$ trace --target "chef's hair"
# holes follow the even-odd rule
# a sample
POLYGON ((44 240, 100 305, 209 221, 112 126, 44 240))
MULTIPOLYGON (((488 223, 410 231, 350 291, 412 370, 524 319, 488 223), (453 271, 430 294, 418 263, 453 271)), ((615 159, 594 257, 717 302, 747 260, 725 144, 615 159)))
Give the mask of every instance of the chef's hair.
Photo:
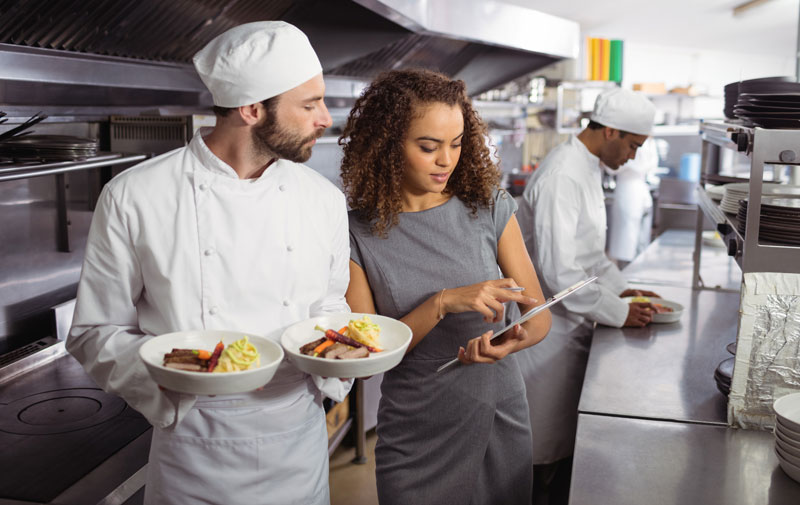
MULTIPOLYGON (((271 121, 275 116, 275 111, 277 107, 278 99, 280 95, 277 95, 264 100, 260 102, 265 108, 267 113, 267 121, 271 121)), ((214 105, 212 110, 217 117, 225 117, 229 116, 231 112, 236 110, 239 108, 231 108, 214 105)))
MULTIPOLYGON (((596 130, 601 129, 606 127, 606 126, 592 120, 590 120, 586 127, 587 128, 592 130, 596 130)), ((620 133, 620 137, 622 138, 631 133, 626 131, 617 129, 620 133)))
POLYGON ((499 185, 500 171, 491 158, 487 143, 488 129, 473 107, 463 81, 451 79, 444 74, 422 69, 386 71, 375 79, 355 102, 339 140, 343 148, 341 176, 348 204, 362 220, 371 223, 371 231, 378 236, 386 236, 388 230, 397 223, 402 207, 401 191, 406 162, 404 142, 411 123, 421 106, 438 103, 459 107, 463 113, 464 125, 460 157, 444 191, 460 199, 475 215, 479 207, 488 207, 492 204, 494 192, 499 185))

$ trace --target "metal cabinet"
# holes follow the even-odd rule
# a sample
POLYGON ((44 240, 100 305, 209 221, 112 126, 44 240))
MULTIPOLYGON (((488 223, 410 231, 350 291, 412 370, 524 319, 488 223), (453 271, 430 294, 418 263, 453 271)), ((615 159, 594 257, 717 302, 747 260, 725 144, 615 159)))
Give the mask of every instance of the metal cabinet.
POLYGON ((745 153, 750 158, 749 197, 744 234, 740 233, 738 216, 724 213, 701 185, 697 189, 697 201, 701 212, 698 213, 694 255, 693 288, 706 289, 700 276, 700 253, 702 245, 702 233, 704 216, 711 220, 727 246, 729 254, 735 258, 743 273, 758 272, 800 273, 800 247, 759 240, 759 233, 764 169, 771 166, 773 181, 777 179, 778 167, 800 164, 800 130, 782 130, 755 128, 729 123, 701 122, 703 181, 714 183, 735 182, 734 178, 716 175, 715 164, 720 160, 719 149, 730 149, 745 153))

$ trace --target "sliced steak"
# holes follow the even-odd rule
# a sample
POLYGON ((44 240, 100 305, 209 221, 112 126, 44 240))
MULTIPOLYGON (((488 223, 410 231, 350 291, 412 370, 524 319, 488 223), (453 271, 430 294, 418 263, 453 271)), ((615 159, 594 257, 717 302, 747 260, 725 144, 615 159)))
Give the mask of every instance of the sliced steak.
POLYGON ((187 356, 172 356, 166 355, 164 361, 166 363, 174 363, 195 364, 202 365, 206 364, 207 360, 202 360, 195 355, 187 356))
POLYGON ((306 344, 302 346, 299 350, 301 354, 307 355, 311 355, 316 347, 323 343, 327 339, 323 336, 322 338, 306 344))
POLYGON ((197 357, 195 350, 189 349, 174 349, 169 353, 165 353, 165 358, 180 357, 189 356, 193 357, 197 357))
POLYGON ((172 368, 180 370, 191 371, 196 371, 201 372, 207 369, 198 364, 182 363, 169 362, 164 365, 169 368, 172 368))
POLYGON ((322 351, 320 354, 321 357, 328 359, 336 359, 340 355, 348 351, 350 349, 347 345, 340 343, 335 343, 322 351))
POLYGON ((347 351, 337 356, 337 359, 351 359, 364 358, 369 355, 369 351, 364 347, 359 347, 347 351))

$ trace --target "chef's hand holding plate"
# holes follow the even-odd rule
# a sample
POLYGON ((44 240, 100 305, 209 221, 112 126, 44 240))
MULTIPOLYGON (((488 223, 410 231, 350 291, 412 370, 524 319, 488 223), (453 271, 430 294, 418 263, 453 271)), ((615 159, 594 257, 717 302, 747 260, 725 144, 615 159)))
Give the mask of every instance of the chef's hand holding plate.
POLYGON ((499 279, 487 281, 462 287, 445 289, 441 296, 440 315, 448 313, 479 312, 484 316, 484 320, 488 323, 496 323, 504 319, 504 302, 515 302, 525 305, 533 305, 537 300, 518 292, 511 291, 506 288, 518 287, 512 278, 499 279))
POLYGON ((491 341, 492 331, 488 331, 480 336, 472 339, 468 341, 466 349, 462 347, 459 348, 458 358, 460 362, 464 364, 481 363, 494 363, 502 359, 513 351, 519 343, 527 338, 527 331, 520 325, 515 325, 512 329, 494 341, 491 341))
POLYGON ((638 302, 629 303, 629 310, 627 318, 622 327, 644 327, 652 321, 653 313, 655 312, 655 308, 650 303, 638 302))

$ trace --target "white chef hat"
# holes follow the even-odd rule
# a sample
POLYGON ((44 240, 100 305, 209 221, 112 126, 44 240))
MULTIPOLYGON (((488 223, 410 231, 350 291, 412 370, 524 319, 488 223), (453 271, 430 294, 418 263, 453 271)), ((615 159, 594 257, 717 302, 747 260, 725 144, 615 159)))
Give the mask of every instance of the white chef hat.
POLYGON ((604 126, 640 135, 650 135, 651 133, 656 110, 652 102, 640 93, 620 88, 614 88, 600 94, 596 100, 590 119, 604 126))
POLYGON ((293 25, 280 21, 263 21, 244 24, 231 29, 216 37, 193 57, 195 67, 203 82, 212 93, 214 104, 218 106, 232 108, 256 103, 278 95, 303 83, 322 72, 321 64, 306 35, 293 25))

